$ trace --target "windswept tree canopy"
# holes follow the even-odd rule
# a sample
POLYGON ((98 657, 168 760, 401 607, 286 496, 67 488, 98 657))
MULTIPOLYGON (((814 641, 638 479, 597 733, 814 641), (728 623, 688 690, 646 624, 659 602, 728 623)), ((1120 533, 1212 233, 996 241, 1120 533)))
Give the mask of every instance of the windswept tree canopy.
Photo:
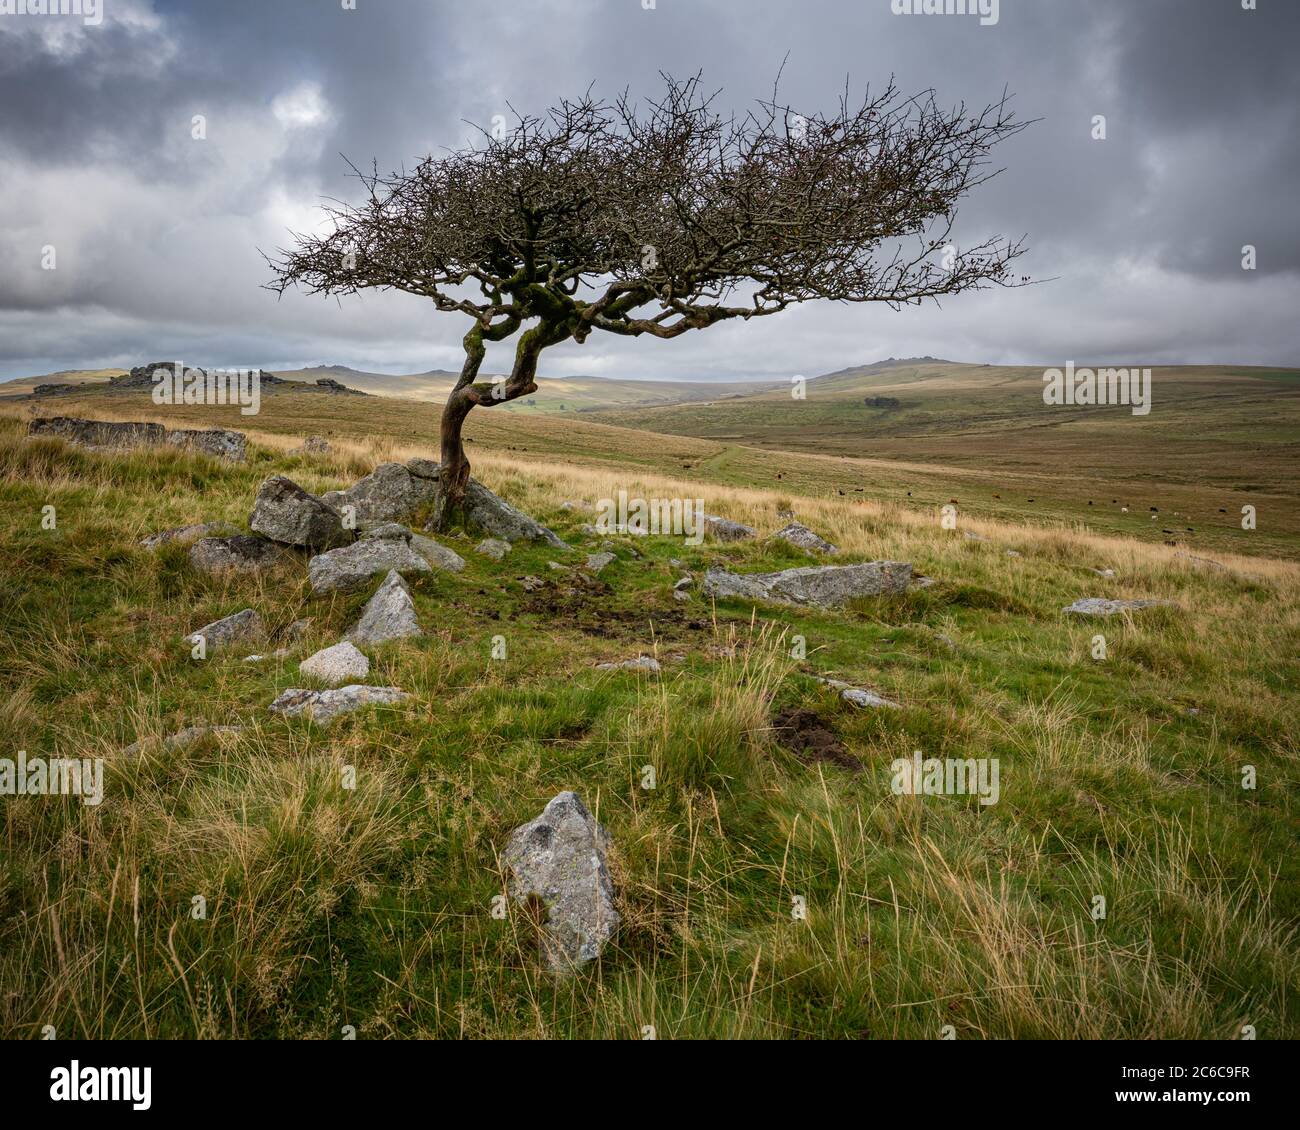
POLYGON ((496 340, 534 317, 581 342, 593 330, 670 338, 726 318, 764 316, 809 299, 910 304, 988 284, 1013 284, 1010 267, 1022 244, 993 238, 941 260, 961 197, 993 175, 988 154, 996 143, 1021 129, 1005 99, 974 114, 962 106, 941 110, 932 92, 905 99, 893 84, 852 109, 844 98, 836 114, 802 116, 770 99, 744 118, 720 116, 696 78, 668 82, 664 97, 641 110, 625 96, 610 105, 587 96, 483 137, 482 144, 423 160, 411 171, 361 175, 369 194, 363 204, 331 206, 328 234, 296 236, 296 247, 273 260, 278 290, 300 283, 310 292, 345 294, 368 288, 393 288, 432 298, 440 310, 466 313, 496 340))
POLYGON ((728 319, 766 316, 803 301, 883 302, 896 307, 987 285, 1018 285, 1009 268, 1022 244, 995 237, 963 250, 948 243, 959 199, 991 176, 990 149, 1020 129, 1005 98, 977 112, 939 106, 932 92, 903 98, 893 83, 851 108, 846 95, 833 115, 800 115, 773 97, 742 118, 717 113, 698 76, 682 82, 667 78, 664 96, 641 108, 624 96, 610 104, 587 96, 488 134, 471 147, 423 159, 412 171, 358 173, 368 192, 362 204, 333 204, 325 234, 304 234, 270 260, 278 292, 292 285, 328 295, 391 288, 429 297, 440 310, 461 312, 473 320, 464 338, 466 360, 442 414, 442 471, 435 525, 444 529, 469 477, 460 431, 467 412, 533 393, 540 351, 565 340, 585 341, 592 331, 669 338, 728 319), (475 383, 487 342, 505 340, 521 330, 511 374, 488 388, 475 383))

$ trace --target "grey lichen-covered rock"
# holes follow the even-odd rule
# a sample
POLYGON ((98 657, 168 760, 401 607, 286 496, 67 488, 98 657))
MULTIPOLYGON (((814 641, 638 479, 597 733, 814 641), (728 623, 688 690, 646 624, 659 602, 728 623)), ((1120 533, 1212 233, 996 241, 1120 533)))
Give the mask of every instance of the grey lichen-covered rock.
POLYGON ((345 636, 346 640, 360 644, 377 644, 391 640, 422 635, 408 585, 399 573, 392 571, 386 577, 365 607, 359 621, 345 636))
POLYGON ((465 568, 465 562, 458 554, 429 537, 415 533, 403 525, 393 522, 387 522, 372 527, 360 536, 364 539, 375 538, 390 540, 402 540, 409 544, 412 550, 421 556, 433 567, 458 572, 465 568))
POLYGON ((340 513, 321 499, 314 496, 285 476, 273 476, 263 482, 257 494, 250 524, 252 530, 276 542, 319 550, 347 544, 353 537, 351 532, 344 529, 340 513))
POLYGON ((30 436, 56 436, 74 444, 92 448, 141 446, 161 444, 165 441, 166 430, 161 424, 138 422, 112 422, 66 417, 32 419, 27 427, 30 436))
POLYGON ((601 663, 596 665, 596 670, 628 670, 656 674, 661 671, 661 666, 657 660, 648 656, 641 656, 636 658, 622 661, 601 663))
POLYGON ((202 638, 206 652, 210 653, 238 642, 248 642, 265 638, 265 626, 259 614, 254 609, 247 609, 203 626, 185 637, 185 643, 192 647, 202 638))
POLYGON ((817 681, 831 687, 839 692, 842 699, 854 705, 866 708, 884 708, 901 709, 900 704, 885 698, 866 688, 858 687, 840 680, 815 676, 817 681))
POLYGON ((511 550, 511 543, 495 538, 487 538, 479 543, 475 548, 475 552, 500 562, 511 550))
POLYGON ((797 547, 810 551, 825 553, 837 553, 837 547, 827 541, 806 526, 796 521, 792 521, 771 536, 775 539, 784 540, 797 547))
POLYGON ((349 686, 325 690, 291 689, 284 691, 269 707, 269 711, 288 717, 304 716, 320 725, 327 725, 339 715, 370 705, 391 705, 409 698, 409 694, 395 687, 349 686))
POLYGON ((309 435, 304 440, 302 444, 289 452, 293 455, 327 454, 332 450, 330 444, 324 437, 317 435, 309 435))
POLYGON ((598 574, 603 568, 617 560, 615 553, 605 551, 587 555, 585 566, 588 570, 598 574))
POLYGON ((424 557, 415 552, 408 541, 397 538, 363 538, 350 545, 315 556, 309 561, 308 574, 312 588, 318 594, 353 591, 363 587, 377 573, 394 571, 404 574, 430 573, 432 569, 424 557))
POLYGON ((547 911, 540 938, 542 955, 551 972, 566 974, 597 958, 620 924, 607 862, 610 841, 606 830, 597 823, 576 793, 566 790, 553 798, 538 818, 514 830, 501 857, 508 874, 508 890, 516 906, 525 907, 532 900, 539 900, 547 911))
POLYGON ((1146 608, 1159 606, 1178 607, 1177 602, 1164 599, 1128 599, 1082 598, 1063 609, 1064 614, 1088 617, 1105 617, 1146 608))
POLYGON ((139 543, 142 547, 153 549, 165 544, 175 543, 183 545, 190 544, 201 538, 207 537, 228 536, 237 534, 236 528, 225 523, 213 522, 209 523, 193 524, 156 532, 141 539, 139 543))
POLYGON ((344 491, 327 492, 321 499, 342 512, 348 506, 354 508, 354 515, 358 523, 365 521, 389 521, 409 518, 421 504, 431 499, 436 482, 413 476, 405 465, 394 463, 385 463, 344 491))
POLYGON ((185 749, 207 736, 223 737, 236 735, 242 732, 242 726, 219 726, 197 725, 185 728, 162 739, 141 739, 123 748, 121 752, 125 756, 136 756, 147 749, 155 746, 167 752, 177 752, 185 749))
POLYGON ((709 569, 702 584, 705 595, 721 598, 735 597, 794 605, 840 607, 852 598, 904 592, 912 582, 912 565, 902 562, 879 561, 843 566, 808 566, 770 573, 740 575, 718 568, 709 569))
POLYGON ((1116 577, 1116 573, 1114 569, 1107 567, 1098 568, 1090 566, 1089 571, 1102 578, 1111 579, 1116 577))
POLYGON ((214 574, 230 571, 241 572, 257 572, 271 567, 281 562, 286 556, 284 549, 267 539, 246 535, 236 535, 228 537, 204 537, 194 543, 189 550, 190 561, 194 568, 203 572, 214 574))
POLYGON ((410 544, 412 550, 422 556, 432 567, 454 572, 459 572, 465 568, 465 561, 451 549, 426 536, 412 533, 410 544))
POLYGON ((212 428, 210 429, 178 430, 168 432, 164 441, 170 445, 234 462, 244 462, 246 458, 247 438, 243 433, 228 429, 212 428))
POLYGON ((705 514, 703 518, 704 532, 718 541, 731 542, 755 537, 756 531, 752 527, 727 519, 705 514))
POLYGON ((344 641, 321 650, 301 662, 299 669, 302 674, 333 686, 338 686, 367 677, 370 667, 369 659, 349 641, 344 641))
MULTIPOLYGON (((493 538, 510 542, 533 540, 542 541, 557 548, 567 548, 566 544, 552 531, 499 497, 472 477, 466 485, 464 512, 468 522, 493 538)), ((439 464, 433 460, 420 458, 408 461, 406 467, 414 479, 420 481, 429 498, 435 493, 440 471, 439 464)))
POLYGON ((540 541, 557 548, 567 548, 566 544, 551 530, 496 495, 476 480, 470 479, 465 492, 465 516, 470 523, 489 535, 512 543, 518 541, 540 541))

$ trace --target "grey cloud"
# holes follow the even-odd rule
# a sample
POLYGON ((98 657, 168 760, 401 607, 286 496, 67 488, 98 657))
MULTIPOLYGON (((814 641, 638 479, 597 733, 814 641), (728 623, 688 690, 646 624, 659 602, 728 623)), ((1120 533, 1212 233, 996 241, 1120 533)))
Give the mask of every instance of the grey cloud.
POLYGON ((388 169, 469 138, 468 119, 486 124, 509 105, 531 113, 593 85, 600 95, 655 93, 660 72, 703 73, 724 104, 742 111, 767 94, 784 57, 781 99, 814 110, 894 74, 904 90, 933 88, 944 101, 984 104, 1010 88, 1020 117, 1042 119, 996 154, 1007 171, 963 207, 957 238, 972 242, 994 232, 1030 237, 1025 269, 1052 282, 895 314, 886 309, 818 305, 743 326, 719 327, 669 343, 594 340, 549 351, 543 372, 695 378, 819 372, 891 354, 927 353, 960 359, 1036 363, 1067 358, 1295 363, 1300 337, 1291 314, 1300 298, 1300 220, 1294 207, 1300 79, 1291 57, 1300 31, 1300 7, 1267 3, 1254 13, 1220 0, 1001 0, 998 25, 982 28, 973 17, 892 16, 888 0, 663 0, 651 11, 636 0, 552 0, 498 7, 361 0, 355 12, 327 0, 180 2, 121 0, 107 4, 104 26, 50 34, 27 17, 0 17, 0 178, 12 203, 0 228, 0 377, 176 354, 199 363, 298 364, 325 360, 390 371, 456 366, 461 324, 409 296, 378 293, 342 301, 267 293, 259 248, 270 250, 311 219, 321 197, 356 194, 341 155, 388 169), (327 116, 295 127, 275 118, 277 98, 317 90, 327 116), (1240 271, 1242 244, 1258 246, 1259 271, 1240 271), (40 270, 40 248, 57 246, 58 271, 40 270), (208 141, 190 139, 192 114, 208 118, 208 141), (1107 115, 1107 141, 1090 138, 1091 115, 1107 115))

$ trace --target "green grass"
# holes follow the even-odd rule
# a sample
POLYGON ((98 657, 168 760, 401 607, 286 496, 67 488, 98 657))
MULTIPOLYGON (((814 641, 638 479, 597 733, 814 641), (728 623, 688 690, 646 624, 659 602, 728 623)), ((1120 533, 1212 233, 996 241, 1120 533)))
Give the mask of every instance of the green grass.
MULTIPOLYGON (((1062 530, 990 526, 991 542, 970 542, 904 512, 781 485, 782 495, 699 479, 711 509, 772 529, 782 503, 844 547, 844 560, 909 559, 937 585, 833 613, 670 598, 681 570, 783 568, 810 560, 784 543, 687 546, 672 538, 614 539, 619 561, 574 591, 547 563, 581 556, 520 545, 499 565, 452 537, 468 568, 411 582, 426 637, 372 649, 371 683, 404 687, 411 701, 343 717, 328 729, 267 714, 266 704, 300 680, 297 661, 340 637, 370 593, 314 599, 299 563, 258 578, 213 579, 193 572, 183 548, 141 549, 144 533, 197 520, 245 521, 259 481, 280 471, 316 491, 354 480, 388 449, 373 428, 334 423, 362 446, 312 460, 258 441, 242 467, 172 451, 97 453, 24 437, 17 421, 0 420, 0 720, 14 754, 104 757, 106 800, 0 797, 0 1033, 33 1039, 49 1024, 61 1038, 341 1038, 469 1037, 658 1038, 936 1038, 947 1024, 962 1038, 1233 1038, 1249 1023, 1266 1039, 1300 1035, 1300 859, 1295 855, 1300 572, 1263 558, 1231 572, 1202 572, 1163 549, 1062 530), (527 919, 491 917, 506 837, 564 788, 575 788, 610 831, 622 928, 600 962, 563 981, 544 973, 527 919), (287 659, 244 664, 250 646, 195 662, 181 638, 197 626, 250 606, 275 630, 308 615, 313 626, 287 659), (919 749, 928 757, 998 758, 1001 800, 893 795, 890 763, 919 749), (790 705, 813 709, 863 764, 861 772, 801 761, 773 739, 771 715, 790 705), (1096 625, 1067 622, 1059 609, 1077 596, 1109 594, 1171 596, 1183 606, 1096 625), (244 725, 242 733, 125 757, 123 747, 199 723, 244 725), (901 711, 858 711, 811 678, 816 673, 863 683, 904 704, 901 711), (593 668, 644 652, 660 656, 661 678, 593 668), (551 583, 538 595, 518 583, 528 573, 551 583), (1258 789, 1240 788, 1242 766, 1256 766, 1258 789), (1095 633, 1106 634, 1108 659, 1090 657, 1095 633), (507 659, 490 659, 493 636, 506 637, 507 659), (56 506, 57 529, 40 528, 44 505, 56 506), (1116 567, 1116 582, 1086 572, 1091 564, 1116 567), (642 766, 655 766, 657 788, 640 788, 642 766), (1096 894, 1108 900, 1104 922, 1089 915, 1096 894), (807 920, 791 917, 792 897, 806 899, 807 920)), ((560 509, 562 499, 676 485, 636 468, 526 458, 501 446, 473 453, 485 481, 585 549, 582 512, 560 509)))

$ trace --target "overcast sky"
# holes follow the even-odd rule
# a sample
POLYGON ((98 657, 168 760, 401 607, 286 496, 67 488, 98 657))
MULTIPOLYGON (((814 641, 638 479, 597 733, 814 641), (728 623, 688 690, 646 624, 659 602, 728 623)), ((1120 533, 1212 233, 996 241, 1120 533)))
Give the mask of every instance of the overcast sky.
MULTIPOLYGON (((661 70, 683 77, 700 69, 725 106, 743 110, 767 94, 786 54, 781 96, 797 111, 833 110, 846 78, 855 94, 893 74, 906 92, 934 87, 941 102, 985 105, 1010 88, 1019 117, 1043 119, 999 148, 1004 173, 962 207, 956 241, 973 244, 992 234, 1026 235, 1033 250, 1017 265, 1046 283, 1031 288, 958 295, 937 309, 811 304, 747 324, 727 323, 668 342, 597 336, 544 353, 541 374, 686 379, 808 376, 889 356, 930 355, 977 362, 1061 365, 1065 362, 1300 364, 1300 66, 1300 2, 1263 0, 1250 12, 1237 0, 999 0, 996 24, 965 15, 894 15, 890 0, 652 0, 530 0, 499 4, 422 0, 305 0, 103 0, 102 23, 26 12, 0 15, 0 378, 175 358, 197 365, 287 367, 331 362, 385 373, 459 367, 465 319, 393 291, 338 300, 262 290, 269 274, 259 252, 316 223, 323 196, 357 197, 341 156, 386 170, 470 139, 466 120, 486 124, 508 104, 535 113, 594 84, 597 95, 656 94, 661 70), (1242 270, 1244 244, 1257 247, 1257 270, 1242 270), (1106 140, 1091 137, 1096 114, 1106 115, 1106 140), (206 140, 192 137, 194 115, 206 118, 206 140), (44 248, 55 248, 55 270, 43 269, 44 248)), ((502 351, 484 369, 507 365, 502 351)))

